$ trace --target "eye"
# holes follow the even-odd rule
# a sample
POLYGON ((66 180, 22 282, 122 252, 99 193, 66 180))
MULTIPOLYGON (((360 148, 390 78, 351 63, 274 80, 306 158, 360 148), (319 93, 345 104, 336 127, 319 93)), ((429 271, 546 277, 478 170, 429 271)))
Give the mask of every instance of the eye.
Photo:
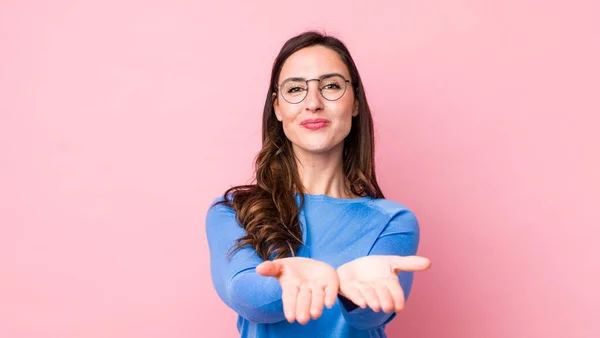
POLYGON ((294 86, 287 89, 288 94, 289 93, 296 93, 300 92, 304 90, 305 89, 299 86, 294 86))
POLYGON ((323 86, 322 89, 340 89, 341 87, 338 83, 332 82, 334 83, 329 83, 323 86))

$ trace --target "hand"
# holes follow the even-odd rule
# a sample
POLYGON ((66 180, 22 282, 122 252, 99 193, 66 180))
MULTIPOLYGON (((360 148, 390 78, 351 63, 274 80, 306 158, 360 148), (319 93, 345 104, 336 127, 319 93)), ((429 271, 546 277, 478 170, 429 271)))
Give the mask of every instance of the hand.
POLYGON ((295 320, 302 324, 306 324, 310 318, 315 319, 319 318, 322 313, 324 305, 330 308, 334 305, 336 300, 339 286, 339 280, 336 272, 334 268, 327 264, 313 259, 301 257, 292 257, 288 258, 276 259, 272 261, 265 261, 256 267, 256 272, 261 275, 266 276, 271 276, 277 278, 282 288, 282 300, 285 317, 291 324, 295 320))
POLYGON ((404 293, 400 285, 397 275, 400 271, 423 271, 429 269, 431 263, 429 259, 418 256, 398 256, 374 255, 359 258, 340 266, 337 271, 340 282, 340 294, 347 298, 360 307, 365 309, 367 305, 374 311, 378 313, 380 309, 387 313, 392 311, 399 312, 404 308, 404 293))

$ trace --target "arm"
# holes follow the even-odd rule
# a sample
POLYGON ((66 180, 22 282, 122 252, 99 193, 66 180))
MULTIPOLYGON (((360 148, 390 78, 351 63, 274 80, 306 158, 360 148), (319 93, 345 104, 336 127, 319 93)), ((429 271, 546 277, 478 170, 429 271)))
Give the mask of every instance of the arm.
POLYGON ((245 235, 245 230, 237 223, 234 211, 225 205, 210 206, 206 219, 206 231, 210 254, 210 267, 213 284, 219 296, 227 305, 244 318, 257 323, 272 323, 285 320, 281 299, 282 289, 277 279, 263 276, 256 273, 255 268, 264 261, 258 256, 253 248, 244 247, 235 252, 229 260, 227 256, 228 251, 234 245, 235 240, 245 235))
MULTIPOLYGON (((415 255, 417 251, 419 242, 419 227, 418 222, 414 214, 407 210, 403 210, 392 218, 384 230, 380 235, 370 250, 368 255, 389 255, 406 256, 415 255)), ((346 298, 340 295, 339 298, 341 311, 347 322, 352 326, 359 329, 373 329, 389 323, 396 315, 396 313, 375 312, 368 307, 364 309, 359 307, 346 298)), ((403 271, 398 274, 399 282, 404 293, 405 301, 407 300, 411 290, 414 274, 414 272, 409 272, 403 271)))

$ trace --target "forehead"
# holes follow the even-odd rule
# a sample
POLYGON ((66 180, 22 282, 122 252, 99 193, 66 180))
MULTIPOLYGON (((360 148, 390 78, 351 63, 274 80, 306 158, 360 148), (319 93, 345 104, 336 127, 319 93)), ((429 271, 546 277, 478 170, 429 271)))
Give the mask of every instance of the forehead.
POLYGON ((333 73, 339 73, 347 78, 351 78, 349 72, 346 66, 338 54, 338 53, 326 47, 320 46, 312 46, 301 49, 295 52, 285 61, 279 76, 279 82, 290 77, 299 77, 307 79, 312 78, 317 78, 324 74, 333 73))

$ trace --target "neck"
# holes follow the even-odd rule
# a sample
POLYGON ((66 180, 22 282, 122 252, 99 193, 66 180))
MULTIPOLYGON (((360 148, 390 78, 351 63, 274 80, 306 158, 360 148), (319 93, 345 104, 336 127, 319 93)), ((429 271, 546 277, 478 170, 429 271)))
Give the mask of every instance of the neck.
POLYGON ((321 153, 313 153, 294 147, 294 153, 297 157, 296 161, 297 163, 298 173, 306 193, 317 195, 321 194, 338 198, 351 198, 355 197, 351 192, 347 181, 343 171, 343 143, 337 147, 327 152, 321 153))

